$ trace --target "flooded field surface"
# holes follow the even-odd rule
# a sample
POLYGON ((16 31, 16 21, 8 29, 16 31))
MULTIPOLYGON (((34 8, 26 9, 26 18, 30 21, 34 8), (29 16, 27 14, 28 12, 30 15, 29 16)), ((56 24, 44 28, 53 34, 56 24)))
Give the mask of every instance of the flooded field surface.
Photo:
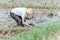
MULTIPOLYGON (((42 25, 42 26, 48 24, 50 22, 54 22, 60 20, 60 9, 51 10, 45 9, 34 9, 35 12, 34 17, 34 18, 27 20, 26 19, 26 23, 33 25, 35 27, 42 25)), ((0 27, 12 27, 16 26, 16 22, 10 17, 10 10, 12 9, 1 9, 0 12, 0 27)))

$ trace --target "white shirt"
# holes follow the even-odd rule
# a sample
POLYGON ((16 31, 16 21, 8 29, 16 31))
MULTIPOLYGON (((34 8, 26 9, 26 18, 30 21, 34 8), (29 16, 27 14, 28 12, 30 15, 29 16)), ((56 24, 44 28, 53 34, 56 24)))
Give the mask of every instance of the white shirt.
POLYGON ((21 18, 25 18, 27 14, 26 13, 27 8, 15 8, 10 11, 14 13, 17 15, 23 17, 21 18))

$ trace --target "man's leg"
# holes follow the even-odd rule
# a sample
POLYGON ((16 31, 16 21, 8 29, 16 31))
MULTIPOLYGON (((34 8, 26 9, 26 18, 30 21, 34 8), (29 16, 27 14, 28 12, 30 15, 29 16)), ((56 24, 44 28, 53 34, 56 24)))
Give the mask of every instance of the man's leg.
POLYGON ((10 13, 11 17, 16 21, 18 26, 22 25, 21 24, 22 19, 21 19, 15 14, 11 12, 10 13))

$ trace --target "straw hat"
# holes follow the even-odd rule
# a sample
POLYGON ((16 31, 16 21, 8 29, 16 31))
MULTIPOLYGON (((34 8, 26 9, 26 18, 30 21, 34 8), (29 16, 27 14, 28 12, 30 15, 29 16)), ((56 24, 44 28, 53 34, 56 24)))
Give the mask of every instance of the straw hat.
POLYGON ((31 8, 27 8, 27 14, 34 14, 34 10, 31 8))

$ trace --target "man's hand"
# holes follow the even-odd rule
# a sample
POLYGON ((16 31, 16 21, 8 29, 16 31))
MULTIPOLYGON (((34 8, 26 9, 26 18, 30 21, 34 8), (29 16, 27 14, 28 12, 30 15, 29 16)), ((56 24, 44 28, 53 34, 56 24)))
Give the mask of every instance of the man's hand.
POLYGON ((24 22, 24 19, 22 17, 22 23, 23 25, 27 25, 29 27, 34 27, 24 22))
POLYGON ((27 25, 29 27, 34 27, 26 23, 24 24, 27 25))
POLYGON ((30 25, 29 25, 29 27, 34 27, 30 25))

